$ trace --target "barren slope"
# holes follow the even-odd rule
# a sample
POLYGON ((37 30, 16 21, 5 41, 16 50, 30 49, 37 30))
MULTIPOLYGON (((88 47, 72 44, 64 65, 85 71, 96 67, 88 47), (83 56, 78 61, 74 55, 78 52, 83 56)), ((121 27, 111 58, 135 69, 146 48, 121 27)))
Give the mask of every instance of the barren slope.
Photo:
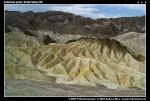
POLYGON ((108 89, 106 87, 99 85, 96 87, 91 86, 75 85, 58 84, 51 82, 36 81, 30 80, 8 80, 10 81, 6 81, 5 91, 5 95, 8 96, 99 96, 97 97, 102 96, 145 96, 145 91, 138 89, 124 90, 112 89, 114 90, 108 89))
POLYGON ((145 38, 146 34, 144 33, 130 32, 131 33, 126 33, 122 35, 120 35, 116 37, 112 38, 118 40, 119 41, 123 44, 129 48, 133 51, 135 51, 133 52, 137 55, 141 55, 145 57, 145 38))
POLYGON ((58 33, 63 34, 74 35, 78 34, 87 36, 104 37, 112 37, 126 33, 132 31, 142 33, 140 32, 145 32, 145 16, 135 17, 130 17, 110 18, 101 18, 96 20, 89 18, 84 17, 70 13, 58 11, 37 12, 36 13, 31 11, 27 12, 9 11, 5 11, 5 31, 8 32, 10 31, 9 26, 18 28, 19 29, 23 32, 29 34, 33 34, 34 31, 42 30, 43 31, 51 31, 55 33, 56 34, 58 33))
POLYGON ((40 39, 34 36, 30 36, 23 34, 25 33, 19 32, 8 32, 10 33, 5 33, 5 44, 6 46, 21 47, 39 47, 43 45, 45 44, 40 40, 38 40, 40 39))
POLYGON ((77 41, 65 44, 61 44, 51 43, 47 45, 39 47, 18 47, 6 46, 6 63, 5 65, 6 79, 28 79, 33 80, 50 81, 58 83, 69 84, 75 84, 95 86, 98 85, 102 85, 110 89, 128 89, 136 87, 136 88, 145 89, 145 66, 144 61, 142 61, 131 51, 126 47, 118 42, 114 40, 107 39, 93 38, 81 38, 77 40, 77 41))

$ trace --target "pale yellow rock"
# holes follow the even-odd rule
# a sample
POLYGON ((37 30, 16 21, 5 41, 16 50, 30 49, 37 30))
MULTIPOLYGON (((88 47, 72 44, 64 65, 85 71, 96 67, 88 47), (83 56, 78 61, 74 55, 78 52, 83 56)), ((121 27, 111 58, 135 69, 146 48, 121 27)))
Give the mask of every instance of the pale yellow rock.
POLYGON ((117 41, 108 39, 88 38, 82 38, 74 42, 63 44, 58 44, 54 43, 34 49, 35 48, 25 48, 19 47, 21 48, 7 47, 6 45, 6 58, 5 71, 6 79, 24 79, 41 80, 52 81, 57 83, 72 84, 76 84, 87 85, 92 86, 103 85, 110 89, 129 89, 133 87, 142 88, 140 89, 145 89, 145 63, 141 61, 131 52, 128 48, 121 44, 117 41))

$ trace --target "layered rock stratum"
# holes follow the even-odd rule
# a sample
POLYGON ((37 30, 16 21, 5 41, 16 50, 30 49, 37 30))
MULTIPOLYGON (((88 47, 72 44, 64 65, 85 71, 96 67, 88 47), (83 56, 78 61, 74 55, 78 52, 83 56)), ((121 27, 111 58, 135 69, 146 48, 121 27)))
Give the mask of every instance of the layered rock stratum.
POLYGON ((139 17, 132 17, 110 18, 103 18, 95 20, 94 19, 82 17, 74 14, 55 11, 41 12, 39 13, 29 12, 5 11, 5 65, 6 95, 47 95, 52 96, 63 95, 88 95, 92 94, 97 96, 120 95, 140 95, 144 95, 146 74, 145 69, 146 56, 145 49, 145 16, 139 17), (91 92, 82 94, 76 94, 74 93, 82 90, 86 91, 86 89, 91 89, 91 92), (26 93, 28 89, 35 90, 30 92, 26 93), (25 87, 22 89, 20 89, 20 85, 25 87), (59 89, 60 92, 54 91, 59 89), (41 83, 43 84, 46 86, 41 86, 41 83), (77 90, 72 90, 73 87, 77 90), (61 91, 63 87, 65 90, 61 91), (47 90, 44 89, 48 86, 47 90), (138 91, 134 90, 134 89, 138 89, 138 91), (103 90, 105 94, 102 93, 103 90), (140 89, 142 92, 141 94, 140 89))
POLYGON ((111 18, 107 18, 93 19, 84 17, 70 13, 58 11, 57 11, 37 12, 37 13, 29 11, 29 12, 9 11, 5 11, 5 31, 8 32, 10 31, 9 26, 18 28, 20 30, 26 34, 35 34, 35 35, 39 34, 38 30, 50 32, 52 32, 55 34, 79 35, 99 37, 106 37, 108 38, 117 36, 129 32, 133 32, 144 33, 145 31, 145 16, 129 17, 111 18))
POLYGON ((90 38, 81 38, 76 41, 65 44, 61 44, 51 43, 38 48, 32 47, 18 47, 6 46, 6 68, 5 66, 6 72, 6 79, 22 79, 41 80, 45 80, 47 81, 52 80, 57 83, 74 84, 88 85, 95 86, 98 84, 103 85, 110 89, 126 89, 130 88, 135 87, 143 89, 145 88, 145 68, 144 61, 142 61, 135 55, 126 47, 115 40, 95 38, 94 39, 90 38))
POLYGON ((127 47, 131 49, 136 55, 143 56, 145 57, 146 56, 146 52, 145 48, 146 44, 145 45, 146 41, 145 43, 146 39, 145 41, 146 35, 146 33, 142 33, 132 32, 128 32, 130 33, 126 33, 122 35, 116 36, 118 37, 115 37, 111 38, 117 40, 123 44, 127 47))

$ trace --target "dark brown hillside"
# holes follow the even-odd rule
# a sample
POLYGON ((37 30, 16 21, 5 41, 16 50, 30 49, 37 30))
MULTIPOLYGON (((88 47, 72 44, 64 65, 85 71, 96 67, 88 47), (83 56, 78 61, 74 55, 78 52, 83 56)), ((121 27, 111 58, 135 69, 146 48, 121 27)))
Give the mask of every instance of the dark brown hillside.
POLYGON ((115 36, 129 32, 145 32, 145 16, 137 17, 131 17, 111 18, 102 18, 95 20, 93 19, 80 16, 69 13, 57 11, 37 12, 39 13, 31 12, 32 11, 27 12, 9 11, 5 11, 5 22, 6 32, 10 31, 9 30, 8 26, 16 27, 20 29, 21 31, 26 32, 31 32, 39 30, 46 31, 53 31, 54 33, 67 34, 77 34, 90 36, 105 37, 110 37, 115 36))

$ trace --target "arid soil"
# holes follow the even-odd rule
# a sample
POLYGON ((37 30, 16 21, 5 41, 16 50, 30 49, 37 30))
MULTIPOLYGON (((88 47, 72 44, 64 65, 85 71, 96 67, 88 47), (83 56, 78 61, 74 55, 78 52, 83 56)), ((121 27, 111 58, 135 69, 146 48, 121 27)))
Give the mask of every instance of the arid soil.
POLYGON ((5 96, 145 96, 145 91, 137 89, 125 90, 112 90, 108 89, 105 87, 100 85, 96 87, 88 86, 76 85, 72 85, 58 84, 50 82, 37 81, 27 80, 8 80, 10 81, 5 81, 5 96))

